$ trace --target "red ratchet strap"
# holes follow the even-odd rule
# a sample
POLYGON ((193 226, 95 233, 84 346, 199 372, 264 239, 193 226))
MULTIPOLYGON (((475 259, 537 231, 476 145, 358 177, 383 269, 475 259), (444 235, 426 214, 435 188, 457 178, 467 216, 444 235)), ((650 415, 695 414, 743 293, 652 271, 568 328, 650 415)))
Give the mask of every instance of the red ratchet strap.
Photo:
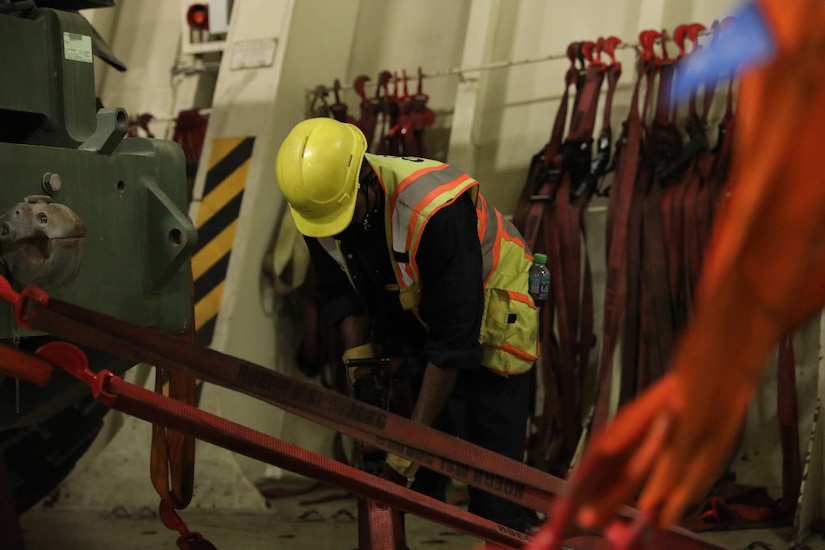
POLYGON ((564 154, 561 179, 552 206, 552 211, 545 225, 545 240, 554 281, 553 288, 556 304, 559 353, 558 377, 561 383, 560 390, 561 398, 564 457, 568 465, 575 452, 581 434, 580 415, 580 381, 586 365, 579 353, 583 348, 580 338, 588 344, 587 353, 594 337, 580 333, 583 308, 591 305, 582 301, 582 237, 581 230, 592 190, 579 184, 589 173, 592 156, 591 147, 600 92, 605 73, 605 65, 593 58, 594 42, 585 42, 582 46, 582 53, 589 66, 579 76, 575 105, 567 137, 563 146, 564 154))
MULTIPOLYGON (((189 446, 190 439, 192 449, 190 459, 186 468, 186 475, 181 476, 179 472, 175 471, 176 462, 167 463, 169 456, 164 456, 163 471, 168 477, 163 480, 158 480, 156 459, 153 448, 152 465, 152 482, 162 498, 159 509, 159 515, 163 523, 168 529, 179 531, 180 537, 176 540, 180 550, 216 550, 216 548, 199 533, 190 531, 175 510, 175 507, 185 507, 191 497, 194 457, 194 440, 189 436, 177 432, 176 444, 184 449, 189 446), (184 479, 184 490, 178 485, 180 477, 184 479), (179 501, 182 495, 188 495, 184 504, 179 501), (174 487, 168 489, 168 483, 171 478, 174 487), (174 469, 169 477, 169 465, 174 469)), ((93 396, 106 406, 111 408, 117 403, 117 398, 102 387, 106 376, 112 374, 105 370, 99 376, 90 370, 86 355, 76 346, 63 342, 53 342, 40 347, 36 353, 38 357, 62 368, 81 381, 91 387, 93 396)), ((153 424, 153 447, 155 443, 156 434, 161 427, 157 424, 153 424)), ((4 285, 0 285, 4 300, 9 295, 4 285)), ((184 405, 179 401, 164 397, 167 401, 184 405)))
POLYGON ((0 376, 7 376, 35 384, 41 387, 46 387, 50 378, 53 369, 48 363, 20 350, 19 348, 0 343, 0 376))
POLYGON ((355 118, 348 114, 348 105, 340 100, 340 94, 341 84, 339 79, 334 80, 333 90, 335 99, 335 103, 329 106, 328 108, 333 117, 340 122, 354 124, 354 126, 357 122, 355 118))
MULTIPOLYGON (((5 279, 0 278, 0 298, 14 305, 17 318, 30 326, 68 340, 136 361, 182 372, 258 398, 335 430, 339 430, 363 442, 408 458, 433 470, 535 510, 546 510, 555 495, 564 493, 567 485, 563 480, 438 431, 305 381, 291 378, 247 361, 206 348, 161 332, 139 326, 57 300, 51 300, 39 289, 26 289, 19 295, 13 292, 5 279)), ((123 396, 136 391, 141 397, 134 402, 135 411, 147 410, 147 403, 165 403, 166 398, 139 388, 129 389, 128 385, 110 376, 90 376, 87 368, 80 373, 92 387, 93 395, 105 402, 121 405, 132 401, 123 396)), ((715 547, 685 530, 654 531, 653 537, 662 548, 693 550, 715 547)), ((168 421, 168 426, 208 441, 227 433, 230 422, 214 416, 215 425, 205 429, 197 420, 183 425, 181 420, 168 421)), ((340 476, 334 480, 316 477, 346 487, 346 480, 360 474, 375 482, 375 477, 330 460, 322 470, 339 472, 340 476), (345 475, 337 468, 347 468, 345 475)), ((409 511, 427 517, 426 509, 435 507, 436 503, 427 501, 426 506, 407 504, 409 511)), ((168 405, 174 409, 205 415, 202 411, 174 401, 168 405)), ((394 485, 388 495, 367 495, 394 505, 392 498, 400 488, 394 485)), ((619 515, 633 518, 637 513, 624 506, 619 515)), ((502 539, 501 527, 490 527, 502 539)), ((260 441, 263 435, 253 433, 253 441, 260 441)), ((251 450, 249 441, 237 445, 251 450)), ((423 495, 414 494, 417 502, 423 502, 423 495)), ((270 437, 269 443, 284 444, 270 437)), ((516 537, 521 534, 508 533, 508 537, 516 537)), ((302 457, 308 451, 300 450, 302 457)))
POLYGON ((544 510, 555 494, 563 492, 565 482, 548 474, 448 435, 318 386, 310 382, 292 378, 255 364, 205 348, 166 334, 129 323, 57 300, 50 300, 41 290, 27 289, 11 301, 17 305, 19 318, 31 326, 65 339, 134 360, 194 375, 206 381, 248 394, 353 437, 362 442, 406 457, 429 468, 537 510, 544 510))
POLYGON ((411 154, 422 156, 426 155, 426 145, 424 141, 424 132, 425 128, 431 126, 435 120, 435 112, 427 106, 429 99, 429 95, 423 92, 423 84, 424 74, 420 66, 418 68, 418 74, 417 91, 412 97, 410 107, 411 115, 412 141, 408 139, 406 146, 412 149, 411 154))
MULTIPOLYGON (((194 481, 195 444, 194 438, 169 430, 165 430, 158 426, 153 426, 150 462, 150 473, 153 484, 161 499, 179 510, 188 507, 193 495, 194 481)), ((196 404, 196 381, 193 377, 177 372, 166 372, 158 368, 155 373, 155 391, 162 394, 165 388, 171 398, 192 405, 196 404)))
POLYGON ((208 119, 203 115, 199 109, 194 108, 180 111, 176 117, 172 140, 180 145, 183 150, 186 162, 188 168, 197 164, 200 160, 208 123, 208 119))
POLYGON ((407 550, 406 537, 403 520, 398 509, 391 507, 372 498, 359 498, 358 503, 358 528, 359 550, 407 550))
MULTIPOLYGON (((607 53, 611 62, 604 70, 604 77, 607 83, 602 115, 602 125, 597 144, 596 160, 591 164, 586 192, 577 200, 583 204, 576 204, 583 247, 582 261, 584 265, 578 329, 577 364, 583 373, 590 363, 590 354, 596 342, 594 331, 594 312, 595 308, 592 273, 588 251, 586 225, 586 213, 592 194, 599 193, 599 180, 612 169, 609 166, 611 162, 611 148, 613 144, 611 121, 613 100, 622 69, 621 64, 615 59, 615 49, 622 41, 616 37, 611 36, 606 39, 600 37, 597 42, 597 51, 607 53)), ((591 126, 589 133, 591 138, 593 130, 591 126)), ((579 410, 578 417, 582 417, 579 410)))
POLYGON ((631 216, 631 207, 635 191, 635 182, 639 167, 639 156, 641 145, 641 121, 638 102, 640 87, 645 66, 644 60, 640 60, 637 69, 637 78, 630 104, 630 111, 624 127, 622 139, 623 145, 619 153, 615 179, 608 199, 608 218, 606 248, 607 259, 606 292, 604 305, 602 351, 599 363, 596 402, 593 414, 591 431, 597 431, 607 423, 610 411, 610 399, 612 382, 613 358, 618 344, 622 322, 622 315, 627 297, 627 276, 626 253, 628 242, 628 227, 631 216))
MULTIPOLYGON (((696 164, 701 177, 700 189, 697 200, 696 218, 697 222, 696 240, 700 251, 700 265, 696 266, 698 275, 701 271, 704 260, 704 253, 708 246, 712 229, 712 220, 715 207, 715 199, 711 182, 714 175, 715 166, 715 156, 706 142, 697 155, 696 164)), ((716 93, 717 81, 713 80, 704 84, 703 99, 703 108, 699 118, 699 126, 702 132, 701 136, 707 143, 708 120, 716 93)), ((698 42, 698 33, 706 28, 702 25, 694 24, 689 27, 695 29, 694 50, 700 49, 698 42)))
POLYGON ((565 85, 549 139, 541 151, 532 158, 528 178, 520 196, 512 221, 522 234, 531 250, 537 250, 545 244, 539 241, 541 224, 545 208, 545 204, 553 198, 559 180, 562 160, 561 151, 567 121, 570 87, 578 82, 578 72, 574 64, 580 44, 574 42, 568 46, 568 57, 571 63, 564 77, 565 85))
POLYGON ((635 392, 639 392, 663 375, 674 344, 674 325, 664 236, 662 207, 664 188, 668 177, 664 170, 669 160, 677 156, 682 148, 682 138, 673 120, 670 96, 674 67, 673 61, 667 54, 663 32, 662 56, 657 66, 656 74, 659 80, 655 109, 656 116, 649 130, 642 161, 648 163, 647 174, 648 180, 641 183, 646 192, 643 205, 641 241, 642 258, 641 263, 640 342, 640 357, 635 392))
MULTIPOLYGON (((684 224, 683 241, 679 246, 685 253, 683 261, 685 277, 685 286, 683 298, 687 304, 681 309, 685 312, 689 310, 701 270, 705 246, 710 235, 710 193, 711 189, 706 180, 711 176, 712 157, 707 144, 707 119, 715 91, 715 83, 706 83, 703 92, 703 107, 701 115, 697 110, 695 94, 689 99, 690 113, 685 125, 690 138, 687 150, 693 157, 684 179, 683 215, 684 224)), ((701 49, 698 43, 698 33, 705 27, 698 24, 692 24, 684 31, 692 39, 694 51, 701 49)), ((680 319, 680 325, 686 319, 680 319)))
MULTIPOLYGON (((554 161, 556 174, 546 183, 551 198, 543 203, 541 236, 539 241, 543 246, 535 250, 546 250, 552 280, 551 291, 553 295, 553 312, 547 315, 555 313, 557 334, 552 333, 554 326, 550 318, 545 319, 543 344, 553 346, 557 361, 542 362, 542 369, 554 369, 553 377, 557 380, 560 412, 561 440, 561 455, 554 460, 566 467, 575 450, 579 437, 578 409, 576 403, 574 330, 570 326, 570 311, 573 306, 568 286, 578 286, 578 278, 570 277, 569 270, 572 238, 569 233, 571 222, 570 203, 571 187, 569 171, 569 140, 565 140, 554 161)), ((583 72, 577 72, 575 81, 574 110, 571 120, 571 132, 580 108, 584 81, 583 72)), ((568 73, 568 82, 572 81, 572 73, 568 73)))
POLYGON ((395 122, 393 119, 397 114, 398 110, 394 97, 390 95, 389 88, 389 83, 392 79, 392 73, 388 71, 384 70, 379 73, 375 94, 373 101, 377 102, 379 106, 379 116, 377 120, 378 130, 374 149, 377 154, 386 154, 389 149, 387 143, 387 135, 390 128, 395 122))
POLYGON ((372 144, 374 140, 375 131, 378 121, 378 116, 381 108, 380 99, 366 96, 365 85, 371 79, 367 76, 361 75, 354 80, 353 87, 361 99, 360 108, 360 116, 356 124, 366 137, 368 145, 372 144))
POLYGON ((388 126, 386 126, 386 132, 383 137, 382 142, 383 149, 387 155, 404 156, 403 145, 398 139, 397 129, 400 128, 401 120, 401 100, 399 94, 399 77, 397 73, 392 73, 393 88, 393 94, 385 93, 385 113, 388 118, 388 126))
MULTIPOLYGON (((733 144, 733 138, 735 126, 734 121, 734 108, 733 104, 735 75, 729 74, 726 93, 726 106, 724 115, 720 123, 713 167, 714 176, 711 181, 711 202, 715 205, 723 199, 722 194, 723 189, 728 181, 728 175, 733 144)), ((721 24, 715 22, 712 28, 717 32, 725 26, 726 19, 721 24)))
MULTIPOLYGON (((618 311, 619 320, 620 358, 619 406, 627 402, 635 393, 638 377, 638 365, 645 359, 640 354, 639 340, 641 323, 642 277, 641 269, 642 257, 643 208, 646 191, 645 182, 649 180, 651 167, 649 163, 644 162, 648 143, 644 138, 647 128, 644 121, 648 118, 645 114, 639 121, 641 135, 637 157, 634 161, 637 165, 634 179, 628 182, 631 187, 626 225, 617 229, 624 232, 624 247, 620 261, 623 266, 625 282, 623 310, 618 311)), ((642 70, 645 81, 645 91, 641 113, 648 113, 651 103, 652 92, 654 88, 658 59, 654 58, 645 62, 642 70)))
MULTIPOLYGON (((580 51, 580 43, 573 42, 569 45, 567 53, 571 64, 564 76, 564 92, 557 110, 549 140, 542 149, 532 157, 529 173, 514 213, 514 224, 522 234, 532 251, 547 250, 553 277, 558 276, 559 262, 555 258, 551 245, 557 241, 551 232, 555 226, 553 202, 557 192, 564 160, 562 147, 568 112, 570 88, 575 84, 578 92, 579 74, 575 64, 580 51)), ((540 313, 540 331, 541 375, 546 397, 543 401, 543 407, 536 446, 540 453, 539 462, 556 462, 569 427, 565 429, 576 417, 564 413, 562 404, 561 377, 558 371, 559 359, 559 346, 554 333, 556 307, 554 290, 540 313)))
MULTIPOLYGON (((591 175, 594 179, 594 187, 598 187, 599 179, 611 171, 611 160, 615 161, 615 158, 611 158, 611 147, 613 147, 613 132, 611 123, 613 102, 617 85, 622 73, 622 66, 615 56, 615 48, 621 44, 621 40, 614 36, 606 38, 598 38, 597 48, 607 54, 611 61, 605 69, 605 77, 607 81, 607 87, 602 114, 602 128, 599 135, 597 145, 597 155, 591 170, 591 175)), ((606 197, 606 191, 598 188, 593 191, 606 197)))
MULTIPOLYGON (((403 93, 399 100, 400 110, 401 112, 399 122, 394 131, 400 134, 400 138, 396 137, 404 154, 411 156, 422 156, 422 149, 417 142, 421 136, 421 131, 415 131, 413 127, 414 118, 412 113, 413 105, 413 97, 409 94, 408 85, 408 79, 406 70, 402 70, 403 93)), ((426 103, 428 97, 422 99, 421 94, 415 94, 419 97, 416 100, 416 107, 418 114, 418 121, 422 118, 420 113, 422 106, 426 110, 426 103)), ((434 114, 431 119, 434 121, 434 114)))
MULTIPOLYGON (((94 397, 107 406, 150 422, 159 423, 168 428, 191 434, 200 439, 255 459, 328 483, 348 489, 363 497, 381 501, 421 517, 481 538, 508 548, 519 548, 530 540, 528 536, 474 515, 454 506, 441 502, 335 460, 306 450, 286 442, 126 382, 109 371, 93 372, 89 369, 85 354, 74 345, 64 342, 52 342, 38 349, 37 355, 62 368, 91 387, 94 397)), ((199 544, 203 537, 188 530, 171 506, 161 504, 160 517, 168 528, 179 531, 189 547, 179 545, 182 550, 206 550, 212 547, 199 544)))
POLYGON ((412 125, 411 110, 411 99, 408 89, 408 81, 406 72, 404 69, 400 78, 397 73, 393 73, 394 87, 393 100, 397 108, 397 115, 387 134, 386 139, 387 154, 395 156, 420 156, 416 149, 412 149, 408 147, 407 137, 412 138, 412 134, 410 130, 412 125), (399 95, 399 79, 403 85, 399 95))
POLYGON ((168 502, 161 501, 159 508, 159 516, 162 522, 168 529, 177 531, 181 534, 177 541, 177 545, 180 550, 216 550, 216 547, 204 538, 200 533, 190 531, 173 507, 168 502))

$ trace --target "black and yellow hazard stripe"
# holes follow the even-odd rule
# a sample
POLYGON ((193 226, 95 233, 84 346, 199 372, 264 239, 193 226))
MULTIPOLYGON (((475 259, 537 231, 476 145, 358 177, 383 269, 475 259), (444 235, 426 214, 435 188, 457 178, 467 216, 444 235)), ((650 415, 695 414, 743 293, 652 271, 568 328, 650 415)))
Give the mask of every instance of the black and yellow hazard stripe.
POLYGON ((209 163, 196 220, 199 242, 199 248, 192 258, 194 286, 196 343, 205 346, 211 345, 221 301, 247 179, 255 137, 223 138, 213 140, 209 163))

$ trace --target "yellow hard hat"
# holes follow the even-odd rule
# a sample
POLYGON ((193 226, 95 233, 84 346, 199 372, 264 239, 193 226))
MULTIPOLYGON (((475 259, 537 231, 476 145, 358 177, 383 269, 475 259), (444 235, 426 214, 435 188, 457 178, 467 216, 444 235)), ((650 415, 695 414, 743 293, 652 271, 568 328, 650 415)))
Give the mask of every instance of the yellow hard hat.
POLYGON ((354 125, 340 122, 330 118, 311 118, 296 125, 288 135, 279 149, 276 160, 276 173, 278 184, 288 203, 297 228, 303 234, 312 237, 326 237, 338 234, 348 227, 353 217, 359 184, 358 179, 367 144, 364 134, 354 125))

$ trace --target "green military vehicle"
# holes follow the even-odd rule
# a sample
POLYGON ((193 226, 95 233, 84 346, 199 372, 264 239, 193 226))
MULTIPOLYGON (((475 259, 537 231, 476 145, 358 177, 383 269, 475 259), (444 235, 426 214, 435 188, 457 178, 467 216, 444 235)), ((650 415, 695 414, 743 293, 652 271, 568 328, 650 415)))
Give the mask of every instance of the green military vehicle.
MULTIPOLYGON (((0 260, 0 271, 18 290, 27 285, 38 285, 56 298, 178 336, 190 332, 193 320, 189 258, 198 236, 186 213, 188 196, 184 154, 178 145, 168 141, 128 136, 128 114, 121 108, 102 107, 95 93, 93 56, 115 65, 119 64, 86 19, 75 10, 113 5, 111 1, 93 0, 0 1, 0 260)), ((99 432, 106 409, 91 398, 88 388, 57 368, 45 389, 0 374, 0 450, 4 455, 18 513, 34 505, 60 483, 99 432)), ((0 340, 31 352, 52 337, 17 328, 11 308, 0 307, 0 340)), ((94 371, 105 368, 121 374, 133 365, 123 360, 86 349, 94 371)))

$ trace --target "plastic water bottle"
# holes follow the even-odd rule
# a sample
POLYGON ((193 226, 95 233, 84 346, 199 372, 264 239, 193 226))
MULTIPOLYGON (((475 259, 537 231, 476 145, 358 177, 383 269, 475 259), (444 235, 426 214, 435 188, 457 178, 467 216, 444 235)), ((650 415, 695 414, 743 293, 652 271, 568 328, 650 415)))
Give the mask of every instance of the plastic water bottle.
POLYGON ((530 268, 529 273, 529 292, 538 307, 542 307, 545 303, 549 295, 550 289, 550 271, 546 264, 547 258, 545 254, 538 253, 534 254, 533 264, 530 268))

